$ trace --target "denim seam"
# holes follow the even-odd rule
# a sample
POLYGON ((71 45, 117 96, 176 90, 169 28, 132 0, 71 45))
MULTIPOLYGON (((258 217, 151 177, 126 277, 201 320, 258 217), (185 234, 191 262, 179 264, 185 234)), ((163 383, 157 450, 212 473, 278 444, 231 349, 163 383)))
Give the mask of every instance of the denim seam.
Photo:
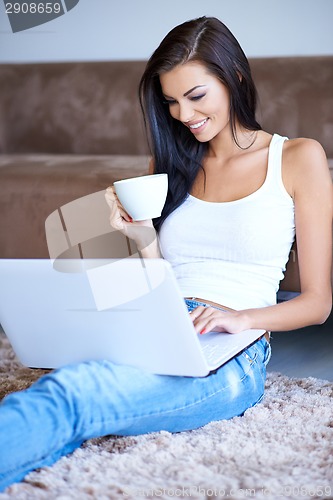
MULTIPOLYGON (((265 385, 266 377, 265 378, 261 369, 261 364, 262 364, 265 370, 265 374, 266 372, 266 368, 265 359, 259 365, 258 360, 258 355, 260 359, 260 354, 256 345, 253 346, 257 354, 255 360, 256 363, 258 367, 260 376, 264 385, 265 385)), ((264 353, 264 355, 264 359, 266 356, 264 353)), ((264 340, 268 343, 266 339, 264 340)), ((270 348, 269 344, 268 345, 270 348)))

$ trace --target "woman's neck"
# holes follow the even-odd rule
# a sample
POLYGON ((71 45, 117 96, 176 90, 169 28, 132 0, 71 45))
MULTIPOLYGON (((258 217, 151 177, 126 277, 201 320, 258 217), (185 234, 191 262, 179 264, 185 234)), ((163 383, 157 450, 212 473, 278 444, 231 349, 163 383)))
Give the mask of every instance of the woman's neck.
POLYGON ((255 143, 257 137, 258 131, 247 130, 236 125, 235 138, 230 127, 222 131, 210 141, 206 157, 209 158, 223 159, 230 158, 250 147, 255 143))

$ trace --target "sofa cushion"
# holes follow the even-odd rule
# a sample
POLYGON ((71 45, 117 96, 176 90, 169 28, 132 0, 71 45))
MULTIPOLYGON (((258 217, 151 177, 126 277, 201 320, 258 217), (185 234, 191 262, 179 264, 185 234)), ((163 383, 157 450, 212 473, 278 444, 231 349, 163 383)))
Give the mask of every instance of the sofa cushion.
MULTIPOLYGON (((143 131, 143 126, 137 93, 139 81, 147 61, 104 61, 97 62, 42 63, 36 64, 0 64, 0 152, 7 153, 148 154, 147 143, 143 131)), ((322 143, 328 156, 333 158, 333 95, 332 91, 333 71, 333 56, 308 56, 249 59, 259 96, 258 118, 265 130, 290 137, 312 137, 322 143)))
POLYGON ((105 189, 116 180, 141 175, 148 173, 149 156, 98 155, 94 156, 68 155, 0 155, 1 196, 0 201, 0 258, 45 258, 49 256, 46 243, 44 223, 47 217, 55 210, 66 203, 91 193, 105 189))
POLYGON ((290 138, 301 137, 313 138, 319 141, 324 148, 328 157, 333 159, 333 143, 332 139, 333 131, 333 56, 317 56, 315 57, 284 57, 251 59, 251 66, 254 80, 256 84, 259 96, 258 109, 258 118, 264 129, 271 133, 278 133, 290 138))
POLYGON ((111 154, 148 154, 148 149, 143 130, 143 125, 138 98, 138 82, 146 64, 141 61, 114 61, 112 62, 20 64, 5 64, 0 66, 0 152, 4 153, 111 154))

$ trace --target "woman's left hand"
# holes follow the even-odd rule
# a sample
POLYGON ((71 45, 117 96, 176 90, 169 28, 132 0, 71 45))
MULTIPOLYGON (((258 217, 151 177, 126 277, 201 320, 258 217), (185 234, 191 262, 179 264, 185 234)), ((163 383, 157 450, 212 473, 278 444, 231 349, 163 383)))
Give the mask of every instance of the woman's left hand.
POLYGON ((203 334, 212 331, 234 333, 238 333, 249 328, 248 322, 244 311, 222 311, 210 306, 199 306, 191 312, 190 315, 197 333, 203 334))

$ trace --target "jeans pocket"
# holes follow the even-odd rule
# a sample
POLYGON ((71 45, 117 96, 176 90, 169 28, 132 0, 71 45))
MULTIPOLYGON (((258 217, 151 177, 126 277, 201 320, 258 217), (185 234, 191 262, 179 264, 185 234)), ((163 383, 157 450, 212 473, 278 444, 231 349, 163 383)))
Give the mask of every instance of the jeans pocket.
POLYGON ((256 364, 256 361, 258 357, 258 351, 252 347, 254 347, 255 346, 250 346, 242 351, 236 358, 240 367, 241 367, 242 373, 243 373, 241 377, 242 378, 246 377, 254 368, 256 364))
POLYGON ((263 337, 255 343, 252 347, 253 347, 257 350, 260 362, 266 367, 270 359, 271 355, 271 346, 270 344, 265 337, 263 337))
POLYGON ((257 357, 257 352, 252 350, 249 353, 249 349, 245 349, 242 353, 242 355, 246 360, 249 364, 250 365, 252 365, 255 361, 257 357))
POLYGON ((260 340, 262 342, 265 349, 264 352, 264 360, 263 360, 265 367, 266 367, 271 357, 271 346, 269 342, 268 342, 266 338, 264 338, 260 340))

